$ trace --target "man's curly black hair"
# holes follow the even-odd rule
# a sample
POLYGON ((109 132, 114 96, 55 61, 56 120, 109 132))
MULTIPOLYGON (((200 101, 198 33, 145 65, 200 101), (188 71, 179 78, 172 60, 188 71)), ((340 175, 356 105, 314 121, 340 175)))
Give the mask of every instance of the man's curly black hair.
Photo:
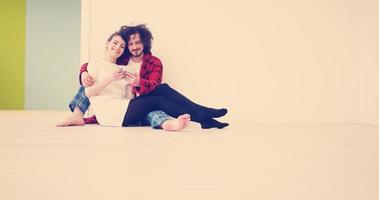
MULTIPOLYGON (((153 38, 152 34, 145 24, 138 24, 140 25, 130 26, 122 26, 119 31, 120 34, 122 38, 127 39, 126 42, 126 43, 130 40, 130 36, 134 34, 139 33, 140 37, 144 47, 144 51, 143 49, 144 54, 148 54, 151 53, 152 43, 153 38)), ((126 47, 125 52, 126 50, 125 54, 129 57, 132 55, 126 47)))

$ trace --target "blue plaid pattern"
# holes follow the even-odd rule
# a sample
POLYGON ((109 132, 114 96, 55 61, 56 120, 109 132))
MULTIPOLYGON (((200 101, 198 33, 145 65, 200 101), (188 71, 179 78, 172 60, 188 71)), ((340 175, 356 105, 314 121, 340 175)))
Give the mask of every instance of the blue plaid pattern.
POLYGON ((165 112, 161 111, 157 110, 159 111, 153 111, 149 113, 148 112, 147 118, 148 122, 150 122, 151 127, 155 129, 161 129, 161 127, 160 125, 167 120, 171 119, 165 112))
POLYGON ((74 111, 75 107, 78 107, 81 112, 84 113, 87 111, 89 106, 90 106, 90 102, 88 98, 85 94, 85 89, 82 85, 79 89, 79 90, 71 102, 70 101, 69 107, 72 113, 74 111))

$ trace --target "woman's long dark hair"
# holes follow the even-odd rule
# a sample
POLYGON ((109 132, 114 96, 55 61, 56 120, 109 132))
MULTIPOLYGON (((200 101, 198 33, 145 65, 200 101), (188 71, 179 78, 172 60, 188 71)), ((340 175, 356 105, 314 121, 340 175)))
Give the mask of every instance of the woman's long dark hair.
MULTIPOLYGON (((121 56, 117 58, 116 63, 117 64, 124 64, 126 59, 128 56, 128 52, 129 52, 127 48, 127 46, 125 46, 124 50, 121 56)), ((110 35, 108 39, 107 38, 107 42, 109 42, 114 38, 112 37, 119 36, 126 42, 127 42, 126 38, 125 38, 121 35, 119 31, 117 31, 110 35)))

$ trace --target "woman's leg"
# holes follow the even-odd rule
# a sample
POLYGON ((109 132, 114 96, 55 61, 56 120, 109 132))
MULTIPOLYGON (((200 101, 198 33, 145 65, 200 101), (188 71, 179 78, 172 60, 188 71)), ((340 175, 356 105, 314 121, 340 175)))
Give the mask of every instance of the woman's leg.
POLYGON ((76 126, 83 126, 85 123, 83 119, 83 114, 78 107, 75 107, 73 112, 63 121, 57 124, 56 126, 59 127, 76 126))
POLYGON ((169 85, 165 83, 157 86, 152 92, 147 95, 150 96, 164 96, 166 99, 176 103, 186 108, 190 113, 193 117, 197 116, 197 118, 205 120, 205 119, 216 118, 223 116, 227 113, 227 109, 219 109, 209 108, 195 103, 174 89, 169 86, 169 85))
POLYGON ((152 128, 157 129, 162 129, 166 131, 178 131, 183 129, 187 126, 190 121, 190 115, 187 114, 181 115, 178 118, 174 119, 167 115, 165 112, 161 111, 153 111, 149 113, 148 112, 147 118, 152 128))
POLYGON ((191 119, 189 114, 183 114, 185 115, 180 115, 178 118, 174 119, 167 120, 161 124, 161 128, 166 131, 178 131, 183 129, 187 127, 191 119))
POLYGON ((71 112, 75 112, 74 111, 76 107, 84 114, 88 109, 90 105, 90 102, 88 98, 85 94, 85 89, 82 85, 72 100, 69 105, 71 112))
POLYGON ((83 117, 85 112, 87 111, 90 104, 89 99, 86 97, 83 86, 81 86, 71 102, 70 101, 69 107, 72 113, 69 117, 67 117, 64 121, 57 124, 58 127, 75 126, 83 126, 84 122, 83 117))

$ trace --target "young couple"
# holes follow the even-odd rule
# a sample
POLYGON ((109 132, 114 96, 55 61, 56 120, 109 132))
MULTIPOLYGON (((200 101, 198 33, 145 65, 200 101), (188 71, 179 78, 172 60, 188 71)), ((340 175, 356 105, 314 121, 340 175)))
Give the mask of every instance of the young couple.
POLYGON ((167 131, 177 131, 185 128, 190 121, 199 122, 204 129, 213 128, 224 128, 230 124, 220 122, 214 119, 223 116, 227 113, 227 109, 216 109, 203 106, 193 102, 172 88, 167 84, 161 84, 163 67, 161 61, 156 57, 151 54, 152 34, 145 25, 137 25, 135 26, 124 26, 110 36, 106 42, 105 54, 102 58, 91 60, 88 64, 84 64, 80 71, 79 81, 82 85, 69 106, 72 113, 66 120, 58 124, 59 127, 70 126, 79 126, 88 123, 98 123, 104 126, 122 126, 149 125, 155 128, 161 128, 167 131), (84 114, 87 110, 90 104, 93 109, 95 116, 83 119, 84 114))

